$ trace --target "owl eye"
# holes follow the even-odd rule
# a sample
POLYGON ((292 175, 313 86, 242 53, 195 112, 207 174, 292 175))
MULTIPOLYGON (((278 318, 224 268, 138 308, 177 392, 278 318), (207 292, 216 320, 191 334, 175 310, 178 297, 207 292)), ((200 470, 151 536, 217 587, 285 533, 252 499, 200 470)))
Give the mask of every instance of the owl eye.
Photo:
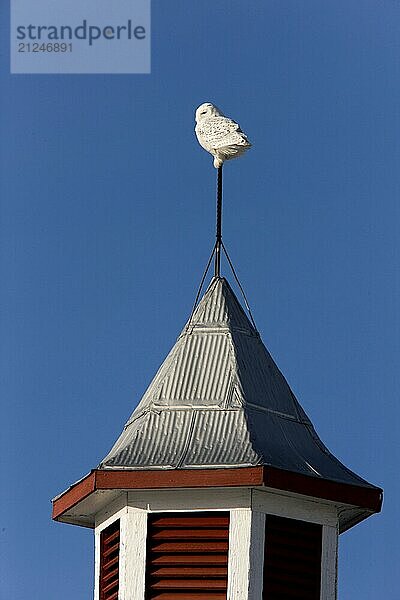
POLYGON ((207 114, 207 111, 202 111, 200 114, 202 115, 207 114))

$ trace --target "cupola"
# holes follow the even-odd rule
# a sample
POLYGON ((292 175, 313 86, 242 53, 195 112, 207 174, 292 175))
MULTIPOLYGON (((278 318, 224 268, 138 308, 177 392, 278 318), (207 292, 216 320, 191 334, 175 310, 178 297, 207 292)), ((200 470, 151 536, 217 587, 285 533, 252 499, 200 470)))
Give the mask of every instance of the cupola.
POLYGON ((207 289, 110 451, 96 468, 53 500, 53 519, 95 530, 95 600, 336 600, 338 535, 381 509, 382 490, 353 473, 327 449, 263 343, 251 317, 242 306, 226 278, 220 275, 221 232, 222 166, 218 170, 217 240, 213 253, 216 259, 214 275, 207 289))

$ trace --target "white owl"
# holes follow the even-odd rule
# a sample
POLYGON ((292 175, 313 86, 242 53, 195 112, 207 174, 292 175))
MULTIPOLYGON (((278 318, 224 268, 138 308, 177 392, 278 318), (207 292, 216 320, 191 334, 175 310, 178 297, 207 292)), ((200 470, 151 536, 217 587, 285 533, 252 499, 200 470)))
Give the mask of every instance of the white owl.
POLYGON ((221 167, 224 161, 239 157, 252 146, 246 135, 241 130, 238 124, 224 115, 218 108, 211 103, 207 102, 199 106, 196 111, 195 116, 196 123, 195 132, 200 145, 214 156, 214 167, 217 168, 221 167))

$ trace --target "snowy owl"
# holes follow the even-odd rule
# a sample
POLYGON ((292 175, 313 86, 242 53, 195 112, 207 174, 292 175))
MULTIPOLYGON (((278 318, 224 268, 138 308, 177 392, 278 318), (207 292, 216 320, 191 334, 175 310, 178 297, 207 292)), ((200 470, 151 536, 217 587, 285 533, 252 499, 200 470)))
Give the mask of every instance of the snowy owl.
POLYGON ((236 122, 227 117, 215 106, 211 103, 206 102, 199 106, 196 111, 195 118, 196 121, 195 132, 200 145, 214 156, 214 167, 217 168, 221 167, 224 161, 239 157, 247 150, 251 147, 251 144, 236 122))

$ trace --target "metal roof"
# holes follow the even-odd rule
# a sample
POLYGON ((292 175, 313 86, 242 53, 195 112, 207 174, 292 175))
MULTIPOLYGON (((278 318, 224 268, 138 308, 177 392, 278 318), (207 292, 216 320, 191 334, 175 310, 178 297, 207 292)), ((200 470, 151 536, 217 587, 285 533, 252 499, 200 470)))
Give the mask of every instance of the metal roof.
POLYGON ((263 344, 258 333, 250 322, 230 286, 224 278, 214 277, 201 301, 125 426, 115 445, 100 464, 99 469, 164 469, 237 467, 266 465, 305 475, 359 486, 374 487, 348 469, 329 452, 317 435, 311 422, 298 402, 285 379, 263 344))

